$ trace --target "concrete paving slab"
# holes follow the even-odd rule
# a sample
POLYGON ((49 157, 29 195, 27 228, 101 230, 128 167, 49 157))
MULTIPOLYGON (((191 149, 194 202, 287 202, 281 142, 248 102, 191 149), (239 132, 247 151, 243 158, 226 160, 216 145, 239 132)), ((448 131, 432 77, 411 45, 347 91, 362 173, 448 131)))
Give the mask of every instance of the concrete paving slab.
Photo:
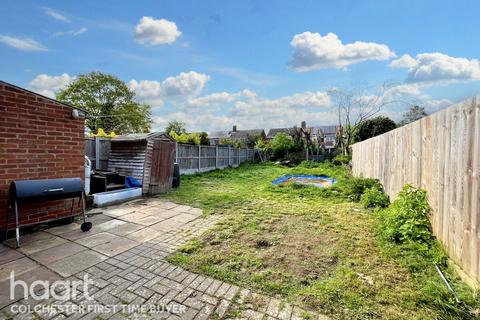
POLYGON ((127 223, 127 222, 120 220, 114 219, 109 221, 101 223, 102 224, 95 225, 95 229, 101 232, 106 231, 113 228, 120 226, 127 223))
MULTIPOLYGON (((35 269, 30 272, 19 274, 15 273, 15 281, 24 281, 27 285, 28 289, 32 283, 37 280, 45 281, 49 281, 50 284, 56 281, 61 279, 61 277, 55 273, 42 266, 37 265, 35 269)), ((25 298, 25 291, 23 286, 17 285, 12 288, 11 286, 10 279, 6 280, 0 282, 0 308, 2 308, 21 299, 25 298)), ((35 293, 44 288, 41 286, 35 286, 35 293)))
POLYGON ((18 251, 10 248, 1 244, 0 245, 0 265, 2 265, 14 260, 24 257, 24 255, 18 251))
POLYGON ((186 223, 195 219, 199 216, 196 215, 184 213, 181 213, 181 214, 174 216, 170 219, 175 220, 184 223, 186 223))
POLYGON ((108 233, 110 233, 121 236, 124 236, 131 233, 139 230, 145 228, 145 226, 129 222, 126 222, 126 223, 108 230, 108 233))
POLYGON ((185 224, 181 222, 176 220, 168 219, 166 220, 165 220, 150 226, 150 228, 154 229, 158 231, 168 232, 169 231, 175 230, 184 225, 185 224))
POLYGON ((90 250, 86 250, 52 263, 49 267, 51 269, 59 274, 64 277, 70 276, 86 269, 107 259, 108 257, 97 252, 90 250))
POLYGON ((15 271, 15 275, 19 275, 30 271, 35 269, 40 266, 34 261, 26 257, 21 258, 2 265, 0 267, 0 281, 5 281, 3 280, 9 279, 11 271, 15 271))
POLYGON ((21 239, 20 240, 20 248, 18 248, 18 250, 28 256, 36 252, 42 251, 47 249, 67 242, 68 241, 64 239, 53 235, 50 235, 50 237, 45 239, 33 242, 23 243, 21 239))
POLYGON ((122 216, 118 218, 118 219, 129 222, 137 223, 137 221, 141 219, 146 217, 146 215, 140 212, 134 212, 122 216))
POLYGON ((161 221, 166 220, 164 219, 159 217, 153 216, 147 216, 143 218, 136 221, 137 224, 140 224, 146 226, 150 226, 161 221))
POLYGON ((169 201, 161 201, 157 204, 154 205, 156 206, 165 209, 171 209, 176 207, 180 205, 177 204, 169 201))
POLYGON ((187 212, 192 209, 193 209, 192 207, 185 205, 181 205, 177 206, 171 209, 172 210, 179 212, 187 212))
POLYGON ((135 207, 129 207, 118 207, 108 208, 103 210, 103 214, 109 216, 114 217, 118 217, 131 213, 135 211, 135 207))
POLYGON ((160 234, 157 230, 147 227, 145 228, 140 230, 129 234, 126 237, 132 240, 142 243, 150 240, 160 235, 160 234))
POLYGON ((89 248, 100 245, 106 243, 122 239, 122 237, 105 232, 100 232, 102 233, 95 234, 81 239, 75 240, 75 242, 89 248))
POLYGON ((166 220, 177 215, 181 214, 181 213, 171 210, 165 210, 158 212, 152 215, 166 220))
POLYGON ((94 250, 110 257, 112 257, 139 245, 141 243, 122 237, 115 236, 119 238, 118 239, 110 241, 107 242, 93 247, 93 251, 94 250))
POLYGON ((80 225, 76 223, 71 223, 69 224, 51 228, 45 230, 45 232, 55 235, 58 235, 80 229, 80 225))
POLYGON ((40 263, 47 266, 54 262, 88 249, 83 246, 70 241, 65 243, 30 255, 30 259, 31 258, 40 263))
MULTIPOLYGON (((41 231, 40 232, 36 232, 23 235, 21 235, 20 240, 20 244, 25 244, 38 241, 47 239, 52 237, 52 235, 48 233, 41 231)), ((3 244, 8 246, 12 248, 16 248, 16 240, 15 238, 11 238, 3 242, 3 244)))

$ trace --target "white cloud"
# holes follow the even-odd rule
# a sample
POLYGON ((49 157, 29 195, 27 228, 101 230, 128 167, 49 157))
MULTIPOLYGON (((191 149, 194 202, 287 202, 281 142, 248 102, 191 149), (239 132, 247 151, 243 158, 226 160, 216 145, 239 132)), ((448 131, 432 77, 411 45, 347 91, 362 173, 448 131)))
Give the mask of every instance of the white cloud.
POLYGON ((217 93, 209 94, 201 97, 193 98, 188 99, 186 103, 186 107, 208 107, 231 102, 240 94, 234 94, 226 92, 219 92, 217 93))
POLYGON ((472 59, 453 57, 440 53, 423 53, 421 54, 417 54, 415 58, 408 55, 405 55, 398 59, 393 61, 390 65, 393 67, 402 68, 408 68, 408 73, 407 82, 414 83, 436 83, 441 82, 446 83, 450 82, 467 81, 480 80, 480 62, 476 59, 472 59))
POLYGON ((83 27, 77 30, 72 30, 63 32, 63 31, 58 32, 54 33, 54 36, 72 36, 74 37, 80 35, 84 33, 89 30, 85 27, 83 27))
POLYGON ((41 74, 37 75, 34 79, 30 81, 28 86, 30 90, 54 99, 56 93, 61 89, 65 88, 69 84, 73 81, 74 77, 73 77, 66 73, 63 74, 56 76, 52 76, 45 74, 41 74))
POLYGON ((36 41, 32 39, 28 38, 18 38, 4 35, 0 35, 0 43, 2 43, 13 48, 23 51, 48 51, 48 49, 36 41))
POLYGON ((64 22, 70 22, 70 20, 59 12, 47 7, 42 7, 42 9, 44 12, 46 14, 56 20, 64 22))
POLYGON ((389 65, 390 67, 395 68, 413 68, 417 66, 418 64, 417 60, 416 60, 409 55, 408 54, 404 54, 399 58, 392 61, 389 65))
POLYGON ((176 76, 167 78, 162 82, 162 86, 164 94, 168 96, 183 96, 198 95, 204 87, 207 82, 210 78, 208 75, 193 71, 188 72, 183 72, 176 76))
POLYGON ((191 71, 188 72, 183 72, 175 76, 169 77, 162 81, 162 82, 154 80, 142 80, 138 81, 134 79, 128 82, 128 85, 131 90, 135 92, 138 99, 155 107, 163 106, 163 100, 171 98, 187 99, 199 95, 210 78, 208 75, 191 71))
POLYGON ((134 36, 137 41, 142 44, 151 45, 172 44, 182 33, 178 30, 177 25, 173 22, 163 19, 158 20, 151 17, 143 16, 135 28, 134 36))
POLYGON ((358 41, 344 45, 335 33, 329 33, 325 36, 307 31, 303 33, 295 35, 290 43, 294 48, 293 58, 290 64, 291 70, 300 72, 331 68, 341 69, 350 65, 370 60, 378 60, 376 61, 388 60, 396 55, 387 45, 370 42, 358 41))

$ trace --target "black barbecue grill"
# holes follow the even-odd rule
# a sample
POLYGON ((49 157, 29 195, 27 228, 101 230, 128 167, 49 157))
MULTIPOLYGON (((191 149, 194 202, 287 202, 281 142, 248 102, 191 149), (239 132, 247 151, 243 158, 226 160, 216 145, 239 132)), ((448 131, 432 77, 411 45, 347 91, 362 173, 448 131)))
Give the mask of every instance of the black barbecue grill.
MULTIPOLYGON (((76 198, 80 198, 78 204, 82 206, 83 223, 80 228, 84 231, 89 231, 93 225, 89 222, 87 222, 85 210, 85 198, 82 180, 79 178, 62 178, 60 179, 23 180, 12 181, 10 185, 10 202, 13 208, 15 214, 16 238, 17 247, 19 246, 20 238, 19 231, 21 227, 27 225, 20 225, 19 220, 19 215, 18 204, 27 203, 66 199, 72 198, 71 214, 65 218, 74 216, 73 211, 76 198)), ((7 218, 7 224, 6 229, 8 232, 8 223, 10 219, 10 213, 7 218)))

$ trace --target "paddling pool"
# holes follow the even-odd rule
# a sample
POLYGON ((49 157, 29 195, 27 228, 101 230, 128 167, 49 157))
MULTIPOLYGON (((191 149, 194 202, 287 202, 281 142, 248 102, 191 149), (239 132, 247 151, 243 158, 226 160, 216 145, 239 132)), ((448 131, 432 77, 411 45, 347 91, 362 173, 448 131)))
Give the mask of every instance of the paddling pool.
POLYGON ((308 185, 312 185, 317 187, 324 188, 328 187, 336 183, 336 179, 332 178, 328 176, 320 175, 322 176, 304 175, 285 175, 273 181, 272 184, 275 185, 291 183, 295 183, 308 185))

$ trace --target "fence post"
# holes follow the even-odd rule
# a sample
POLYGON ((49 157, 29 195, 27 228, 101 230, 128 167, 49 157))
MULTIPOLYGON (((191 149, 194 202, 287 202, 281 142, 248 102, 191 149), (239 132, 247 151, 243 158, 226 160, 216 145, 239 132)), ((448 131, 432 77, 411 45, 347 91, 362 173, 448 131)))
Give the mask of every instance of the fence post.
POLYGON ((231 159, 230 145, 228 147, 228 166, 230 166, 230 157, 231 159))
POLYGON ((201 169, 200 171, 201 167, 201 145, 198 145, 198 170, 200 173, 201 169))
POLYGON ((96 170, 100 170, 100 137, 96 136, 98 137, 95 137, 95 168, 96 170))
POLYGON ((176 140, 175 145, 175 163, 178 163, 178 143, 176 140))
POLYGON ((219 156, 218 151, 218 145, 216 145, 215 148, 215 168, 216 168, 220 167, 218 165, 219 156))

